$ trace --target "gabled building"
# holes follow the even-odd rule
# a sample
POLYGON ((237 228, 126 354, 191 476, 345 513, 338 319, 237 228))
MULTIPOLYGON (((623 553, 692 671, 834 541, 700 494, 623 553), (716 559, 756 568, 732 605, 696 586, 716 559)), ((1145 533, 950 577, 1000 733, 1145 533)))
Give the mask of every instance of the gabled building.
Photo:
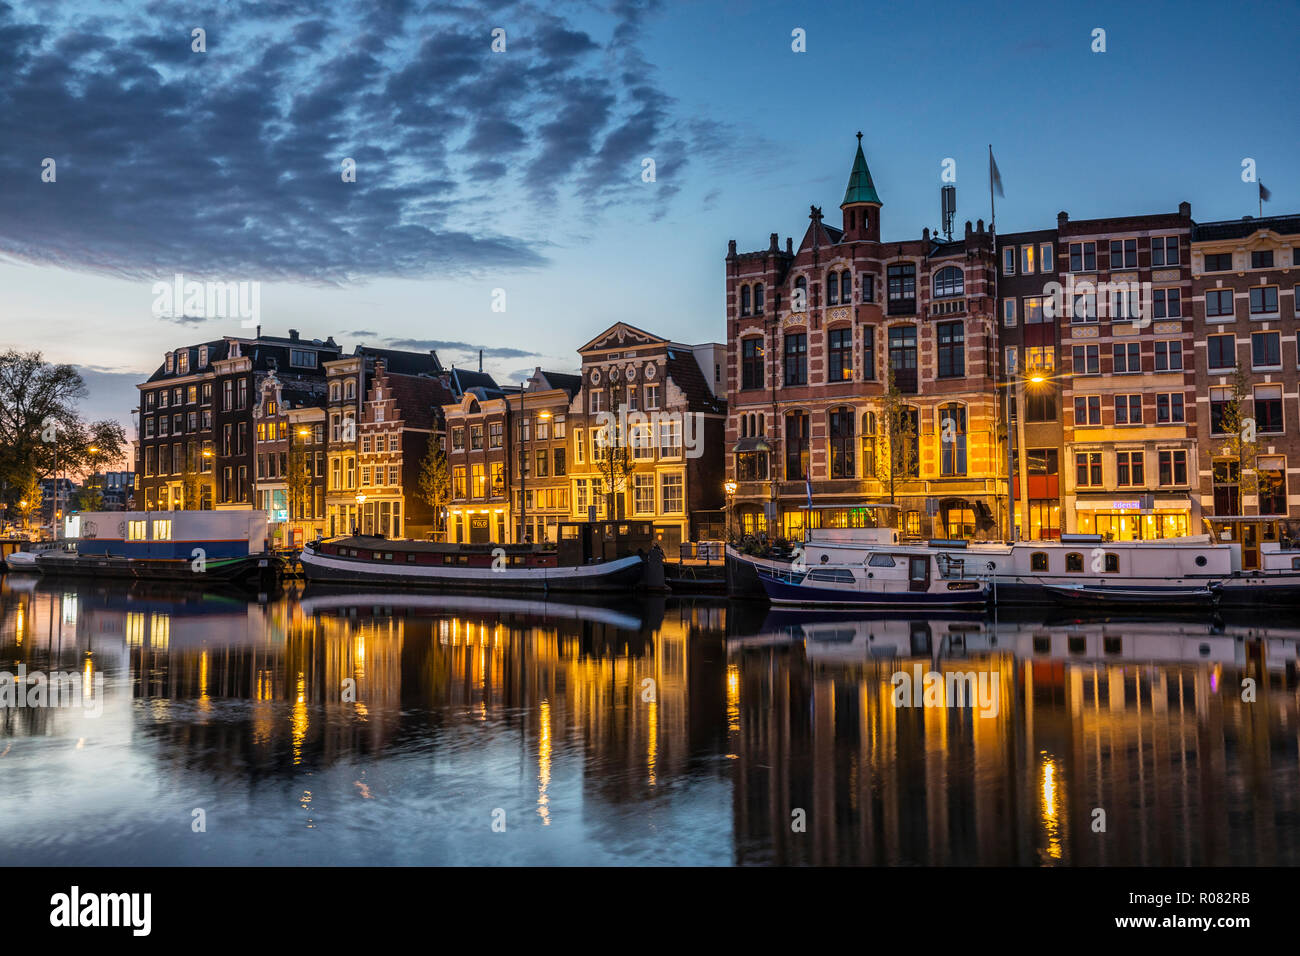
POLYGON ((450 499, 445 527, 446 540, 453 543, 496 544, 512 543, 518 540, 518 530, 512 521, 509 470, 514 459, 507 437, 511 431, 510 411, 506 396, 509 389, 474 385, 466 389, 455 402, 443 405, 442 411, 447 441, 447 465, 450 484, 450 499))
POLYGON ((557 540, 558 522, 571 519, 568 432, 571 405, 581 391, 582 379, 579 375, 545 371, 538 366, 520 389, 505 392, 509 425, 506 433, 513 437, 510 453, 513 488, 512 503, 515 540, 554 544, 557 540))
POLYGON ((730 506, 732 531, 796 539, 807 525, 852 526, 869 519, 859 505, 891 501, 900 509, 902 530, 912 536, 995 538, 1006 506, 1006 472, 999 433, 994 277, 996 258, 992 234, 967 222, 963 237, 945 242, 925 229, 917 240, 883 240, 880 201, 859 140, 837 226, 828 225, 815 205, 797 250, 789 238, 782 250, 774 232, 766 250, 741 253, 732 239, 725 262, 727 323, 727 477, 737 484, 730 506), (890 442, 885 400, 891 381, 899 394, 897 440, 890 442))
POLYGON ((297 383, 297 387, 288 387, 273 372, 263 380, 253 409, 255 458, 255 507, 268 513, 268 535, 274 547, 300 547, 304 541, 316 538, 323 531, 325 478, 324 378, 297 383))
POLYGON ((359 428, 359 445, 357 454, 359 518, 360 532, 394 538, 428 539, 433 535, 437 521, 432 508, 420 493, 420 475, 430 444, 445 443, 441 408, 453 398, 446 374, 435 377, 390 372, 387 358, 377 357, 368 380, 368 391, 359 428))
POLYGON ((722 345, 714 343, 693 346, 675 343, 620 321, 580 347, 582 387, 571 404, 566 425, 568 433, 571 514, 580 521, 591 517, 651 519, 658 539, 668 554, 681 542, 721 536, 724 500, 722 441, 726 426, 726 392, 714 392, 714 384, 725 390, 727 378, 721 366, 722 345))

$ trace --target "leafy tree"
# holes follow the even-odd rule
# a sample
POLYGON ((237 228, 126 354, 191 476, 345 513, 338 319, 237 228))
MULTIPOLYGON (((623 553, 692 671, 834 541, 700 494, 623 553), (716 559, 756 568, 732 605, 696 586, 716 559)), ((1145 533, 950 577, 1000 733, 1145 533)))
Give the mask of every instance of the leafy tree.
POLYGON ((39 478, 33 473, 17 487, 12 507, 21 518, 24 526, 28 525, 32 514, 40 511, 43 501, 43 492, 39 478))
POLYGON ((301 520, 305 511, 305 504, 311 488, 310 455, 303 442, 295 437, 292 441, 286 460, 286 469, 284 477, 287 489, 290 519, 301 520))
POLYGON ((892 367, 887 372, 886 389, 881 400, 880 425, 881 433, 877 441, 877 453, 875 457, 876 478, 888 487, 891 503, 895 502, 897 486, 900 482, 917 476, 919 471, 919 443, 912 411, 897 386, 892 367))
MULTIPOLYGON (((1247 415, 1246 402, 1251 393, 1247 377, 1239 363, 1234 371, 1229 399, 1222 407, 1219 429, 1223 434, 1222 439, 1214 438, 1213 452, 1219 463, 1227 465, 1228 477, 1237 479, 1239 496, 1256 494, 1259 489, 1260 479, 1256 465, 1258 446, 1256 435, 1257 425, 1253 415, 1247 415)), ((1239 497, 1237 511, 1241 510, 1239 497)))
POLYGON ((59 472, 80 473, 121 458, 127 439, 120 423, 109 420, 86 422, 79 415, 76 403, 87 395, 83 379, 72 365, 47 363, 39 352, 21 352, 11 349, 0 353, 0 492, 11 507, 34 482, 54 475, 56 464, 59 472))
POLYGON ((451 501, 451 489, 450 472, 445 452, 441 447, 436 436, 430 435, 426 455, 422 461, 419 479, 419 498, 431 507, 433 514, 433 523, 436 537, 445 533, 443 513, 451 501))
POLYGON ((77 491, 73 498, 73 505, 78 511, 85 512, 102 510, 104 497, 97 478, 92 475, 86 481, 82 488, 77 491))
POLYGON ((628 479, 635 467, 626 437, 620 433, 616 424, 611 422, 598 431, 592 462, 601 478, 606 501, 606 513, 609 518, 617 520, 620 516, 617 506, 626 490, 628 479))
POLYGON ((204 482, 201 472, 201 452, 197 443, 192 441, 186 445, 184 462, 182 466, 181 478, 182 494, 182 510, 201 510, 201 496, 204 482))

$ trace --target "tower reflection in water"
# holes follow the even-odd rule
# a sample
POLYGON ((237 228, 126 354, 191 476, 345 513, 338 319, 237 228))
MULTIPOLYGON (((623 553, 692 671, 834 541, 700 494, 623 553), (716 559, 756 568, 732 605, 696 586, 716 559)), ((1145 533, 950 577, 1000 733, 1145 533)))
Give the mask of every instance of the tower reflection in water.
MULTIPOLYGON (((7 709, 2 716, 6 738, 88 739, 125 727, 132 750, 184 787, 239 791, 259 826, 229 833, 225 861, 251 860, 255 829, 275 831, 282 806, 254 782, 275 781, 297 794, 283 825, 329 832, 345 825, 321 807, 341 803, 343 787, 329 772, 346 770, 347 798, 383 810, 347 812, 350 832, 382 825, 428 853, 427 862, 492 862, 501 845, 484 825, 453 846, 423 833, 502 808, 524 849, 511 862, 555 862, 546 832, 558 831, 578 849, 563 862, 1117 865, 1121 864, 1300 863, 1300 723, 1297 712, 1297 630, 1207 621, 816 620, 720 602, 655 601, 604 607, 473 597, 342 594, 291 595, 261 604, 231 597, 20 583, 12 576, 0 584, 0 645, 12 666, 105 675, 103 724, 66 710, 7 709), (981 674, 998 706, 897 706, 898 673, 981 674), (1242 700, 1244 679, 1254 681, 1254 701, 1242 700)), ((337 862, 411 862, 400 849, 367 858, 364 842, 337 849, 337 862)), ((88 828, 96 808, 92 792, 83 800, 88 828)), ((22 813, 0 796, 6 818, 22 813)), ((142 807, 136 832, 151 824, 142 807)))

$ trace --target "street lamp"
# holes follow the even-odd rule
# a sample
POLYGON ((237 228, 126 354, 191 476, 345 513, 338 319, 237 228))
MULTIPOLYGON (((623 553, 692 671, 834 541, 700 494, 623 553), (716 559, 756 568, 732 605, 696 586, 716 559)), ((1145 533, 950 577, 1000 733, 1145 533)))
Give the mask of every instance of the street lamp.
MULTIPOLYGON (((1011 402, 1013 388, 1026 382, 1036 386, 1049 382, 1053 376, 1048 376, 1037 370, 1026 376, 1020 376, 1013 370, 1008 370, 1007 381, 998 386, 1005 389, 1005 417, 1007 432, 1008 526, 1008 542, 1013 543, 1017 540, 1016 524, 1015 465, 1015 454, 1016 446, 1012 441, 1011 402)), ((1023 423, 1024 408, 1018 408, 1018 422, 1023 423)))
POLYGON ((734 480, 728 479, 724 484, 724 490, 727 498, 726 509, 726 533, 728 542, 730 542, 732 535, 731 531, 732 513, 732 500, 738 488, 738 483, 734 480))

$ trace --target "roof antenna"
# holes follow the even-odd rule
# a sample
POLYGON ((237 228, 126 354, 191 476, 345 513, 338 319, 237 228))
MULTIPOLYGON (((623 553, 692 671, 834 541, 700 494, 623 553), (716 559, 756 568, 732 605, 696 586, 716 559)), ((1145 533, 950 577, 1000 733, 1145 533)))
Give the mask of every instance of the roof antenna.
POLYGON ((478 370, 480 374, 483 372, 483 349, 479 349, 479 366, 478 370))

